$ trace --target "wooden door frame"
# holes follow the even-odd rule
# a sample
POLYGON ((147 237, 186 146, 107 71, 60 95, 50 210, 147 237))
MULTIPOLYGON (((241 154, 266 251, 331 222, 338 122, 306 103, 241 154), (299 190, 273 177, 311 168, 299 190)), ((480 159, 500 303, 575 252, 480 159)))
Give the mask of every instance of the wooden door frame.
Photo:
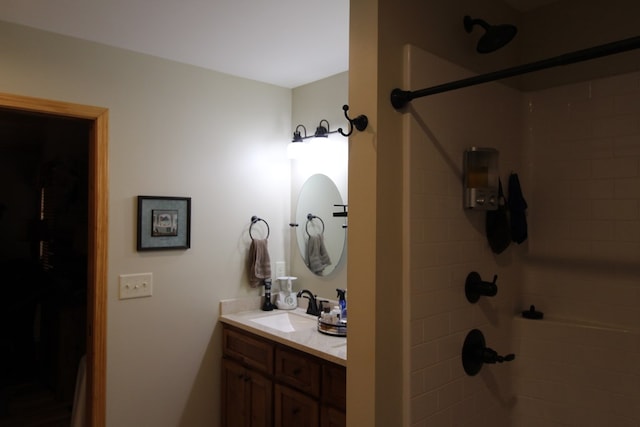
POLYGON ((0 93, 0 107, 60 116, 86 119, 93 122, 90 133, 88 166, 89 172, 88 181, 88 252, 87 261, 88 265, 87 304, 87 394, 86 399, 88 423, 89 427, 104 427, 106 416, 106 344, 107 278, 108 226, 108 109, 103 108, 0 93))

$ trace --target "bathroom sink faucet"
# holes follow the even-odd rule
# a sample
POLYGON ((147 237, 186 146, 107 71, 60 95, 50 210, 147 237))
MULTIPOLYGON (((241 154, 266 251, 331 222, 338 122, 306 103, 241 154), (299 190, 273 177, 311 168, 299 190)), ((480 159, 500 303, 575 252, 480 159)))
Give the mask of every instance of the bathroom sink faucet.
POLYGON ((311 315, 318 316, 320 315, 321 307, 323 301, 320 301, 320 307, 316 298, 309 290, 303 289, 297 293, 297 298, 303 297, 308 299, 309 301, 307 308, 306 313, 311 315))

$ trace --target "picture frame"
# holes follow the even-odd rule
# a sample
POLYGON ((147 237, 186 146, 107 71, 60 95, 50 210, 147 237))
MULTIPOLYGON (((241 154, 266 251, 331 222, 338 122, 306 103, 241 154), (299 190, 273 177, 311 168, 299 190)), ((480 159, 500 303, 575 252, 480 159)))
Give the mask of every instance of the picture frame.
POLYGON ((137 251, 144 251, 180 249, 190 249, 191 206, 191 197, 148 196, 140 195, 137 199, 137 251))

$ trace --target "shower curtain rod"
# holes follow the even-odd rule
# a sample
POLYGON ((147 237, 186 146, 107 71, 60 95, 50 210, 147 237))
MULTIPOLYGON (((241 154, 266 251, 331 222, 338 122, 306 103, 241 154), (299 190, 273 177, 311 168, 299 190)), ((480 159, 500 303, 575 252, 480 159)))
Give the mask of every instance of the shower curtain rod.
POLYGON ((471 86, 541 70, 557 66, 571 64, 640 48, 640 36, 629 38, 561 55, 538 61, 480 75, 414 91, 405 91, 397 88, 392 91, 390 97, 392 106, 397 110, 404 108, 408 103, 414 99, 471 86))

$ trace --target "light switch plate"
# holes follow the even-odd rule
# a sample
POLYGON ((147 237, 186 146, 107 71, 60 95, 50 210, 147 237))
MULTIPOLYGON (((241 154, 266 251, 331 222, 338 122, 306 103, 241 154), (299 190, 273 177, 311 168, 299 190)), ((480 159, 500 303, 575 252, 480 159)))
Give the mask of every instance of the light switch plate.
POLYGON ((284 277, 286 276, 286 263, 283 261, 280 261, 276 262, 275 274, 275 278, 284 277))
POLYGON ((133 298, 148 297, 152 296, 152 273, 140 273, 138 274, 124 274, 119 276, 119 299, 128 299, 133 298))

